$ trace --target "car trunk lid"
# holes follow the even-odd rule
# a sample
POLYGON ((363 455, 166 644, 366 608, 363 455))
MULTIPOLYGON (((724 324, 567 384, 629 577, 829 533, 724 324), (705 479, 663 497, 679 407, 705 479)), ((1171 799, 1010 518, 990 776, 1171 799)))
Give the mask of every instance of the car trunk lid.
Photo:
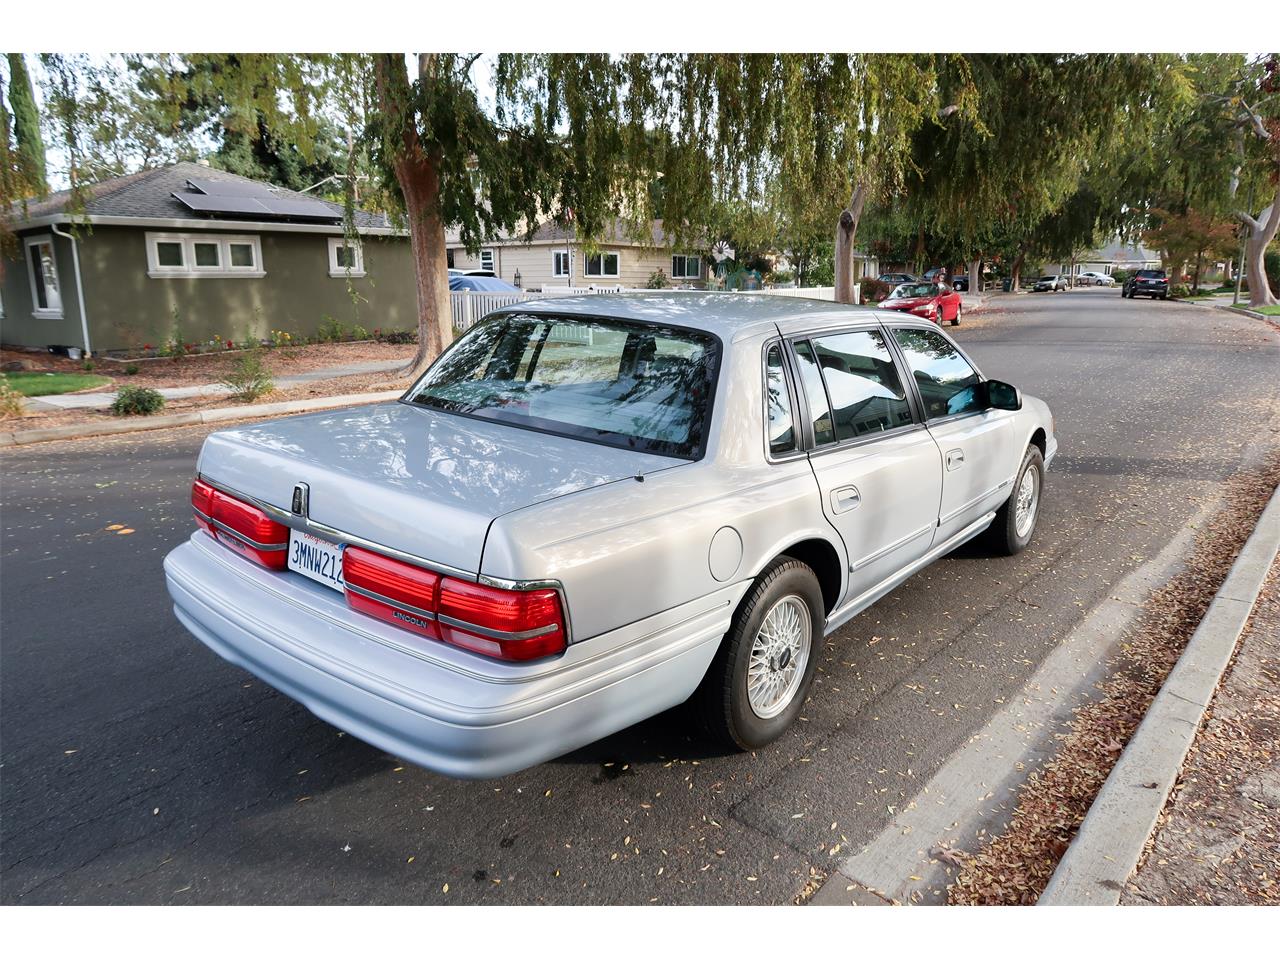
POLYGON ((308 485, 309 517, 320 525, 460 571, 478 574, 489 523, 502 514, 571 493, 662 469, 679 462, 669 458, 477 420, 397 402, 307 415, 217 432, 205 440, 197 470, 209 481, 291 512, 296 484, 308 485))

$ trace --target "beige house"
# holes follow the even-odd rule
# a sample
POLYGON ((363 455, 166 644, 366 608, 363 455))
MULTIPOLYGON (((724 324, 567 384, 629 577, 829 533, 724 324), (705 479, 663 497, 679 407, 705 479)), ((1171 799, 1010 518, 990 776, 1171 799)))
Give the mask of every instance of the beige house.
POLYGON ((621 224, 615 223, 608 239, 601 240, 590 254, 577 239, 575 228, 548 222, 539 227, 530 239, 514 238, 496 240, 482 248, 477 256, 469 255, 454 230, 446 235, 448 267, 455 269, 491 269, 498 277, 529 291, 558 287, 618 286, 630 288, 644 288, 654 274, 661 270, 671 287, 700 289, 707 285, 710 263, 700 250, 673 248, 660 221, 653 221, 647 242, 629 238, 621 224))

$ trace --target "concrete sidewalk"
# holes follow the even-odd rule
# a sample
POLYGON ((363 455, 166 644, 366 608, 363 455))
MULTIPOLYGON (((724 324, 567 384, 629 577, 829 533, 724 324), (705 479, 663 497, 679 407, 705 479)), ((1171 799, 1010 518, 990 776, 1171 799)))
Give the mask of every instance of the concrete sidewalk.
MULTIPOLYGON (((356 375, 391 371, 404 366, 407 362, 404 358, 334 366, 299 374, 274 377, 276 387, 282 389, 311 382, 356 375)), ((115 392, 92 392, 30 398, 26 401, 32 409, 41 410, 108 409, 112 404, 116 396, 115 392)), ((157 391, 167 400, 182 399, 200 396, 212 396, 232 393, 231 388, 222 383, 210 383, 186 387, 161 388, 157 391)))

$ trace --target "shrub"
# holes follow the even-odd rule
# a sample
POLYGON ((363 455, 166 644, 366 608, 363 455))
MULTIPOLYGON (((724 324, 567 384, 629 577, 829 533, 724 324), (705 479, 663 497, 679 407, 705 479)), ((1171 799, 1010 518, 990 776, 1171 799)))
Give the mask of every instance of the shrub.
POLYGON ((83 361, 82 368, 87 372, 92 372, 95 367, 94 360, 87 358, 83 361))
POLYGON ((290 333, 282 330, 270 330, 271 345, 274 347, 282 347, 290 345, 292 341, 292 337, 290 333))
POLYGON ((321 343, 332 342, 337 342, 341 340, 343 336, 343 325, 337 320, 328 315, 324 315, 317 331, 316 340, 321 343))
POLYGON ((650 275, 646 284, 646 288, 651 289, 665 289, 670 287, 670 283, 664 271, 660 268, 650 275))
POLYGON ((149 415, 157 412, 164 407, 165 401, 162 395, 152 388, 129 386, 123 386, 119 390, 111 408, 113 414, 118 416, 139 415, 149 415))
POLYGON ((1184 283, 1178 283, 1170 285, 1170 296, 1177 298, 1184 298, 1190 296, 1190 287, 1184 283))
POLYGON ((1128 280, 1132 275, 1133 272, 1127 270, 1119 269, 1113 271, 1111 275, 1117 284, 1122 284, 1128 280))
POLYGON ((894 285, 875 278, 865 278, 860 281, 861 287, 861 294, 863 302, 872 303, 879 302, 887 298, 893 289, 894 285))
POLYGON ((345 331, 348 339, 359 341, 367 340, 370 338, 368 330, 359 324, 355 324, 345 331))
POLYGON ((390 344, 412 344, 417 342, 417 335, 416 331, 397 330, 382 332, 379 337, 380 341, 390 344))
POLYGON ((140 371, 139 365, 135 363, 129 363, 124 368, 124 373, 129 376, 137 375, 140 371))
POLYGON ((12 387, 4 379, 0 377, 0 419, 7 419, 21 417, 24 411, 22 395, 12 387))
POLYGON ((246 402, 253 402, 274 389, 273 373, 264 365, 260 350, 253 349, 238 359, 232 371, 219 382, 231 389, 230 394, 234 399, 246 402))

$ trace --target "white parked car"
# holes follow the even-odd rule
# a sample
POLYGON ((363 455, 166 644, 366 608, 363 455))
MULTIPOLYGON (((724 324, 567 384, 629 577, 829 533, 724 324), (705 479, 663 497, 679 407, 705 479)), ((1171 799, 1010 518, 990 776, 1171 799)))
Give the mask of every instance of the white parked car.
POLYGON ((1115 282, 1114 278, 1107 274, 1090 271, 1081 272, 1077 277, 1077 282, 1083 285, 1105 286, 1109 287, 1114 286, 1115 282))
POLYGON ((192 498, 198 530, 165 559, 165 574, 178 618, 198 639, 339 727, 398 756, 457 777, 495 777, 554 757, 686 701, 711 735, 736 748, 755 749, 778 737, 803 709, 824 637, 923 567, 981 533, 999 553, 1016 554, 1032 539, 1057 441, 1049 408, 1008 384, 991 380, 934 324, 902 314, 792 298, 649 294, 539 300, 501 309, 455 342, 400 401, 237 427, 209 435, 199 457, 192 498))

